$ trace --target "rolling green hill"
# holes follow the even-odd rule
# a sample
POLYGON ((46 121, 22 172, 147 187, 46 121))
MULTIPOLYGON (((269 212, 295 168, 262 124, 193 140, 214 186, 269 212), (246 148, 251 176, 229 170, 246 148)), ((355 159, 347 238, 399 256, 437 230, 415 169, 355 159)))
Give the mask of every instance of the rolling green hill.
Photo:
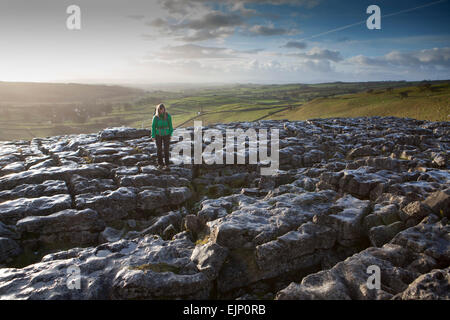
MULTIPOLYGON (((194 91, 183 98, 171 99, 164 102, 174 116, 175 125, 192 126, 194 120, 201 120, 205 124, 209 124, 221 122, 246 121, 253 121, 263 119, 283 119, 298 120, 292 113, 302 108, 303 105, 318 98, 331 98, 339 95, 364 92, 369 90, 376 92, 391 88, 402 88, 414 85, 419 85, 419 82, 413 82, 399 81, 395 82, 370 82, 348 83, 337 82, 333 83, 311 84, 265 85, 239 85, 221 88, 194 91)), ((431 82, 435 85, 442 84, 442 82, 431 82)))
POLYGON ((449 100, 450 90, 448 81, 418 82, 391 82, 330 83, 316 84, 258 85, 252 84, 226 85, 219 87, 179 87, 170 92, 158 90, 148 91, 118 86, 69 84, 0 83, 0 140, 30 139, 37 137, 97 132, 107 127, 118 126, 142 127, 149 128, 156 104, 163 102, 173 117, 174 126, 192 126, 195 120, 201 120, 204 125, 240 121, 252 121, 264 119, 280 119, 299 120, 334 117, 383 116, 406 117, 429 120, 449 120, 449 100))
POLYGON ((429 87, 419 86, 414 86, 390 90, 376 90, 369 92, 341 95, 328 98, 318 98, 313 100, 294 110, 289 110, 281 112, 269 118, 274 119, 280 119, 303 120, 315 118, 346 117, 377 116, 390 116, 414 118, 423 120, 440 121, 450 121, 450 85, 448 83, 435 85, 429 87))

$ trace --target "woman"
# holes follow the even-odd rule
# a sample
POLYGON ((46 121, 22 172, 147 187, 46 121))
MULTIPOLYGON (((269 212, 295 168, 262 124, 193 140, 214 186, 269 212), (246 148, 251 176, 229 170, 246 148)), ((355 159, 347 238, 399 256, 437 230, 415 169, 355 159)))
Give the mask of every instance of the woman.
POLYGON ((152 121, 152 128, 151 132, 152 136, 152 141, 156 140, 157 151, 158 159, 158 169, 170 170, 169 167, 169 152, 170 140, 173 133, 173 130, 171 117, 166 111, 164 104, 160 104, 156 107, 156 111, 152 121), (163 161, 163 152, 164 153, 165 167, 163 161))

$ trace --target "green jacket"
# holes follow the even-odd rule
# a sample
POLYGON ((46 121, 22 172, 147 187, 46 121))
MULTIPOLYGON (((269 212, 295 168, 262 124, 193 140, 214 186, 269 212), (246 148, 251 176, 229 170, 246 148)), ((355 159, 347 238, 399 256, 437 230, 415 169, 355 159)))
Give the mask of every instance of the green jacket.
POLYGON ((167 119, 165 120, 161 118, 159 118, 156 114, 153 118, 152 123, 152 131, 151 129, 152 138, 155 138, 156 135, 161 136, 165 136, 169 135, 171 136, 173 132, 172 121, 171 117, 168 113, 167 115, 167 119))

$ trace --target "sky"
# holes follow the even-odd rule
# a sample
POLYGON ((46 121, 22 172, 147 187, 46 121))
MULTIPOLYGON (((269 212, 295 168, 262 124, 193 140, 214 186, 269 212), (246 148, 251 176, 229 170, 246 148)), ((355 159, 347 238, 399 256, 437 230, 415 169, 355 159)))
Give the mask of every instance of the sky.
POLYGON ((151 84, 156 83, 309 83, 343 81, 420 80, 450 79, 450 0, 236 0, 207 1, 200 0, 0 0, 0 81, 62 82, 151 84), (71 4, 79 6, 81 13, 81 30, 69 30, 65 24, 70 15, 66 11, 71 4), (370 15, 366 11, 370 5, 378 5, 381 11, 381 29, 369 30, 365 24, 370 15))

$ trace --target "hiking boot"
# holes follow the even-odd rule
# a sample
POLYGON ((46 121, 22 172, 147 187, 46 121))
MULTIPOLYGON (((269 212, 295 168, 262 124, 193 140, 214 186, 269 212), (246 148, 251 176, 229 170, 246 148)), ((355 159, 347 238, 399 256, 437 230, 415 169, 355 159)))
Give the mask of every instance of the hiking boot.
POLYGON ((166 166, 163 167, 163 170, 166 171, 170 171, 170 167, 166 165, 166 166))

